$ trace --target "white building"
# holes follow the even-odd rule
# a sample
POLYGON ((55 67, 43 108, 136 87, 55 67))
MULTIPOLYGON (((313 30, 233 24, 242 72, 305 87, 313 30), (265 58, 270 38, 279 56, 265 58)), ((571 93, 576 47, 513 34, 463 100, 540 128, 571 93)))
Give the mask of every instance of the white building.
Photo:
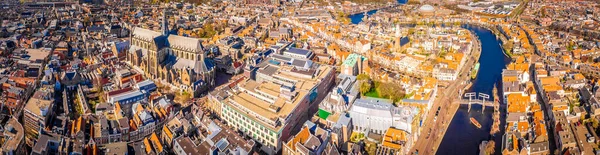
POLYGON ((412 129, 411 125, 413 122, 415 116, 418 112, 419 108, 409 107, 396 107, 392 105, 391 101, 387 100, 371 99, 357 99, 352 106, 348 112, 353 121, 354 125, 354 130, 360 132, 372 132, 378 134, 384 134, 390 126, 392 127, 406 131, 410 134, 412 129))

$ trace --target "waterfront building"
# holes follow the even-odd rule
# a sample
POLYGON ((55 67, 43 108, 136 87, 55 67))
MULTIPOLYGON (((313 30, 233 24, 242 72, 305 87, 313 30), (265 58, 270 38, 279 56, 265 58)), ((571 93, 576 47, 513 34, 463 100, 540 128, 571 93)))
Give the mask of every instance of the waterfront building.
POLYGON ((228 86, 229 90, 220 90, 228 92, 226 94, 212 93, 209 98, 213 98, 211 107, 221 111, 215 113, 220 113, 221 118, 234 128, 241 131, 263 145, 262 149, 268 153, 272 153, 276 152, 282 148, 282 142, 286 140, 292 135, 293 131, 298 131, 300 127, 298 124, 308 120, 310 114, 317 111, 318 105, 325 96, 334 81, 335 75, 334 67, 313 63, 309 60, 295 59, 282 55, 275 54, 268 60, 260 63, 256 72, 256 80, 243 78, 233 82, 228 86))
POLYGON ((146 76, 183 91, 194 92, 195 95, 205 91, 209 87, 214 86, 215 74, 215 70, 214 63, 210 60, 205 58, 206 56, 201 39, 187 37, 171 34, 171 30, 168 27, 166 12, 163 12, 162 29, 162 33, 138 27, 134 27, 131 39, 131 46, 127 55, 127 60, 130 64, 139 68, 146 74, 146 76))

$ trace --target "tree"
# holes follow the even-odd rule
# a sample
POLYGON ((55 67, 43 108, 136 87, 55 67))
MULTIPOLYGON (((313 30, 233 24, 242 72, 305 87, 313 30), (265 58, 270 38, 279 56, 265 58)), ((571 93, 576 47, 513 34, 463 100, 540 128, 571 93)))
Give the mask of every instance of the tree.
POLYGON ((369 75, 365 74, 361 74, 357 75, 357 80, 361 80, 359 81, 366 80, 370 80, 370 79, 369 75))
POLYGON ((77 115, 75 116, 80 116, 80 115, 84 114, 84 112, 82 108, 82 103, 80 101, 78 96, 76 96, 74 100, 74 108, 76 112, 77 115))
POLYGON ((96 101, 92 100, 88 103, 90 104, 90 109, 93 110, 91 111, 95 113, 96 104, 97 106, 98 102, 96 101))
POLYGON ((570 103, 569 106, 569 112, 571 113, 573 111, 574 105, 575 104, 570 103))
POLYGON ((491 140, 486 144, 485 150, 485 154, 489 155, 493 155, 495 152, 495 141, 491 140))
POLYGON ((367 142, 365 148, 365 149, 367 152, 367 154, 372 155, 376 154, 377 148, 376 144, 372 142, 367 142))
POLYGON ((180 93, 176 93, 175 97, 175 101, 177 101, 179 103, 185 103, 189 101, 192 97, 192 95, 186 91, 184 91, 180 93))
POLYGON ((399 100, 403 98, 405 96, 404 92, 401 87, 400 88, 397 84, 391 83, 383 83, 376 86, 376 90, 381 97, 384 97, 394 101, 394 102, 399 100))
POLYGON ((210 38, 217 34, 217 32, 215 28, 212 23, 208 22, 204 24, 201 30, 197 31, 196 34, 201 38, 210 38))
POLYGON ((393 95, 393 89, 391 85, 387 83, 383 83, 385 84, 380 84, 377 88, 376 86, 376 90, 381 97, 385 97, 389 99, 392 99, 393 95))
POLYGON ((599 124, 598 120, 594 118, 589 118, 592 120, 590 120, 592 124, 592 127, 597 128, 598 128, 599 124))
POLYGON ((371 90, 372 86, 371 82, 367 80, 363 80, 365 81, 361 81, 360 84, 360 92, 363 96, 366 92, 367 93, 371 90))
POLYGON ((104 94, 104 90, 102 88, 98 88, 100 89, 100 92, 98 92, 99 96, 98 97, 99 102, 101 103, 106 102, 106 100, 104 94))

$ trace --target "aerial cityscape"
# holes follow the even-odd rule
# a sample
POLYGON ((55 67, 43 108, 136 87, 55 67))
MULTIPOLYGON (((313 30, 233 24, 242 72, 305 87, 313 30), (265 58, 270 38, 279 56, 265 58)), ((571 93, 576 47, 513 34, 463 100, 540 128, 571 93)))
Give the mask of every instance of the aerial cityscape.
POLYGON ((0 149, 3 155, 231 155, 444 155, 448 154, 467 155, 567 155, 600 154, 600 0, 1 0, 0 5, 0 149))

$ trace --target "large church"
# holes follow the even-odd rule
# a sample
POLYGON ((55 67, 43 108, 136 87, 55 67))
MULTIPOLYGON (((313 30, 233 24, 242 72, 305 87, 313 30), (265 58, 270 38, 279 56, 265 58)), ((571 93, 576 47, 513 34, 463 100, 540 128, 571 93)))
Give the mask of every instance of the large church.
POLYGON ((163 18, 161 26, 162 32, 158 32, 138 27, 135 27, 131 36, 131 46, 127 54, 127 61, 143 70, 146 76, 153 79, 158 82, 176 87, 182 90, 194 92, 194 94, 201 93, 214 86, 216 73, 213 61, 209 59, 205 59, 206 54, 200 39, 181 36, 170 33, 166 12, 163 12, 163 18))

